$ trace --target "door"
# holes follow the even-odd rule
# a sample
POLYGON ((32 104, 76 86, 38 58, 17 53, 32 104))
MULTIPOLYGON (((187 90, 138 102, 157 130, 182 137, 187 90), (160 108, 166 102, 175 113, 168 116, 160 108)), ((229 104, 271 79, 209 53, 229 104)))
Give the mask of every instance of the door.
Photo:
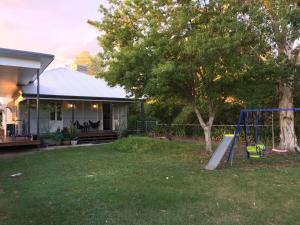
POLYGON ((112 118, 113 124, 113 130, 123 130, 127 128, 127 106, 124 104, 117 104, 113 105, 113 120, 112 118))
POLYGON ((0 108, 0 129, 3 128, 3 112, 0 108))
POLYGON ((119 128, 119 109, 118 105, 114 104, 112 108, 112 116, 113 114, 112 121, 112 128, 113 130, 117 130, 118 132, 119 128))
POLYGON ((63 129, 63 124, 62 109, 62 105, 59 103, 54 103, 50 104, 50 115, 49 128, 50 132, 54 132, 59 129, 63 129))
POLYGON ((111 127, 112 123, 111 116, 111 104, 109 103, 104 103, 103 106, 103 129, 105 130, 109 130, 113 129, 111 127))

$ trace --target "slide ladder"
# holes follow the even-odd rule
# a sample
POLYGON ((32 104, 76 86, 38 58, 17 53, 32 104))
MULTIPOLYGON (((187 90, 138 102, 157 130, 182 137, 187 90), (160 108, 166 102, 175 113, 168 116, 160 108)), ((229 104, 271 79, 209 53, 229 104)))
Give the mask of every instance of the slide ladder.
POLYGON ((225 134, 221 142, 213 154, 209 161, 205 167, 206 170, 215 170, 220 163, 225 153, 228 148, 234 137, 234 135, 232 134, 227 134, 226 136, 225 134))

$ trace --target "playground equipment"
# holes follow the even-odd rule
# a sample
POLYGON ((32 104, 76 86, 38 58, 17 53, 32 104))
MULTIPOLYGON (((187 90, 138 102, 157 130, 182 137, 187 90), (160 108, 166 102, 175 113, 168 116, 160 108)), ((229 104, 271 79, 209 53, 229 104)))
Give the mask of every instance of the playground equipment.
POLYGON ((264 132, 264 134, 263 143, 261 144, 258 143, 258 137, 259 133, 258 129, 259 125, 259 113, 258 111, 248 112, 247 111, 243 113, 243 117, 244 127, 243 125, 245 136, 245 140, 246 150, 248 158, 257 158, 264 157, 266 149, 266 135, 265 116, 265 112, 261 112, 261 122, 264 132), (252 121, 254 137, 254 142, 253 144, 249 144, 249 137, 248 139, 249 133, 248 118, 248 114, 252 114, 252 121))
POLYGON ((300 111, 300 108, 272 108, 270 109, 244 109, 240 111, 240 115, 237 123, 235 131, 233 135, 225 135, 223 139, 209 161, 205 168, 205 169, 209 170, 213 170, 217 168, 230 144, 231 144, 227 158, 227 163, 231 162, 231 166, 233 162, 234 152, 234 147, 238 136, 240 132, 240 128, 243 127, 244 132, 245 136, 245 147, 248 158, 252 158, 257 159, 265 157, 265 153, 267 149, 267 133, 265 121, 265 113, 271 113, 272 143, 272 151, 279 153, 285 153, 289 151, 285 149, 279 149, 275 148, 274 121, 274 112, 295 111, 300 111), (253 143, 249 143, 252 141, 249 138, 249 125, 253 126, 253 143), (263 142, 259 142, 259 127, 263 127, 263 142))
POLYGON ((226 134, 216 150, 215 151, 212 156, 205 168, 205 169, 209 170, 213 170, 216 169, 223 157, 225 153, 228 148, 234 137, 234 134, 228 134, 227 136, 226 134))
POLYGON ((244 109, 240 111, 239 119, 237 124, 232 142, 227 159, 227 164, 230 160, 232 166, 234 147, 237 137, 240 132, 240 128, 243 122, 244 123, 245 141, 246 149, 248 157, 253 158, 258 158, 263 157, 266 150, 266 137, 265 114, 266 112, 272 113, 272 151, 277 152, 283 153, 289 151, 285 149, 275 149, 274 126, 274 119, 273 112, 296 111, 300 111, 300 108, 273 108, 271 109, 244 109), (253 122, 254 134, 254 144, 250 145, 248 138, 248 117, 251 113, 253 122), (258 132, 259 114, 261 114, 261 125, 264 130, 264 144, 258 143, 258 132))

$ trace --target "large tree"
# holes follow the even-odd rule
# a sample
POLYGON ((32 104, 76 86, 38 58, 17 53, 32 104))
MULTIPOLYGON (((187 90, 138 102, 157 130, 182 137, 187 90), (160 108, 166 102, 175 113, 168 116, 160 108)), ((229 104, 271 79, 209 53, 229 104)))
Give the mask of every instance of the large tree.
MULTIPOLYGON (((252 48, 256 49, 257 55, 263 60, 264 68, 268 68, 270 73, 265 76, 275 81, 276 85, 273 89, 276 89, 279 99, 278 104, 279 108, 293 108, 294 106, 293 100, 294 96, 293 92, 299 81, 299 67, 297 64, 297 60, 299 56, 300 20, 300 4, 299 0, 249 0, 245 1, 240 1, 244 8, 243 15, 248 26, 258 35, 260 35, 260 41, 252 44, 252 48)), ((285 111, 280 113, 280 147, 292 151, 299 151, 299 148, 294 127, 294 111, 285 111)))
POLYGON ((236 80, 240 79, 248 69, 246 61, 248 57, 243 57, 243 52, 248 51, 249 42, 253 41, 253 37, 247 34, 248 29, 244 22, 239 18, 240 10, 236 1, 228 0, 212 0, 208 1, 194 0, 183 1, 163 0, 154 1, 150 0, 139 0, 133 1, 111 0, 109 9, 101 6, 102 21, 88 21, 102 32, 98 39, 103 51, 99 56, 103 65, 102 70, 99 75, 103 77, 112 85, 120 84, 137 97, 156 97, 166 101, 170 98, 175 98, 192 107, 205 134, 206 150, 212 152, 211 139, 211 129, 219 106, 223 104, 227 97, 232 95, 235 89, 234 85, 236 80))

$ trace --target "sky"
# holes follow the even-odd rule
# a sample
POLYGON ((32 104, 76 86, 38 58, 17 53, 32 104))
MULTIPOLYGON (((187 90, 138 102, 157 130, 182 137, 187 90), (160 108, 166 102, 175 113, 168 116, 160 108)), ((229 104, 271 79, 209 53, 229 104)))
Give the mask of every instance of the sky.
POLYGON ((97 20, 101 20, 101 15, 98 11, 100 4, 107 4, 107 0, 0 0, 0 48, 8 48, 47 53, 55 55, 55 61, 51 64, 51 68, 73 64, 74 57, 84 50, 88 50, 92 54, 99 52, 100 48, 97 43, 96 39, 99 33, 95 28, 86 23, 88 19, 97 20))

